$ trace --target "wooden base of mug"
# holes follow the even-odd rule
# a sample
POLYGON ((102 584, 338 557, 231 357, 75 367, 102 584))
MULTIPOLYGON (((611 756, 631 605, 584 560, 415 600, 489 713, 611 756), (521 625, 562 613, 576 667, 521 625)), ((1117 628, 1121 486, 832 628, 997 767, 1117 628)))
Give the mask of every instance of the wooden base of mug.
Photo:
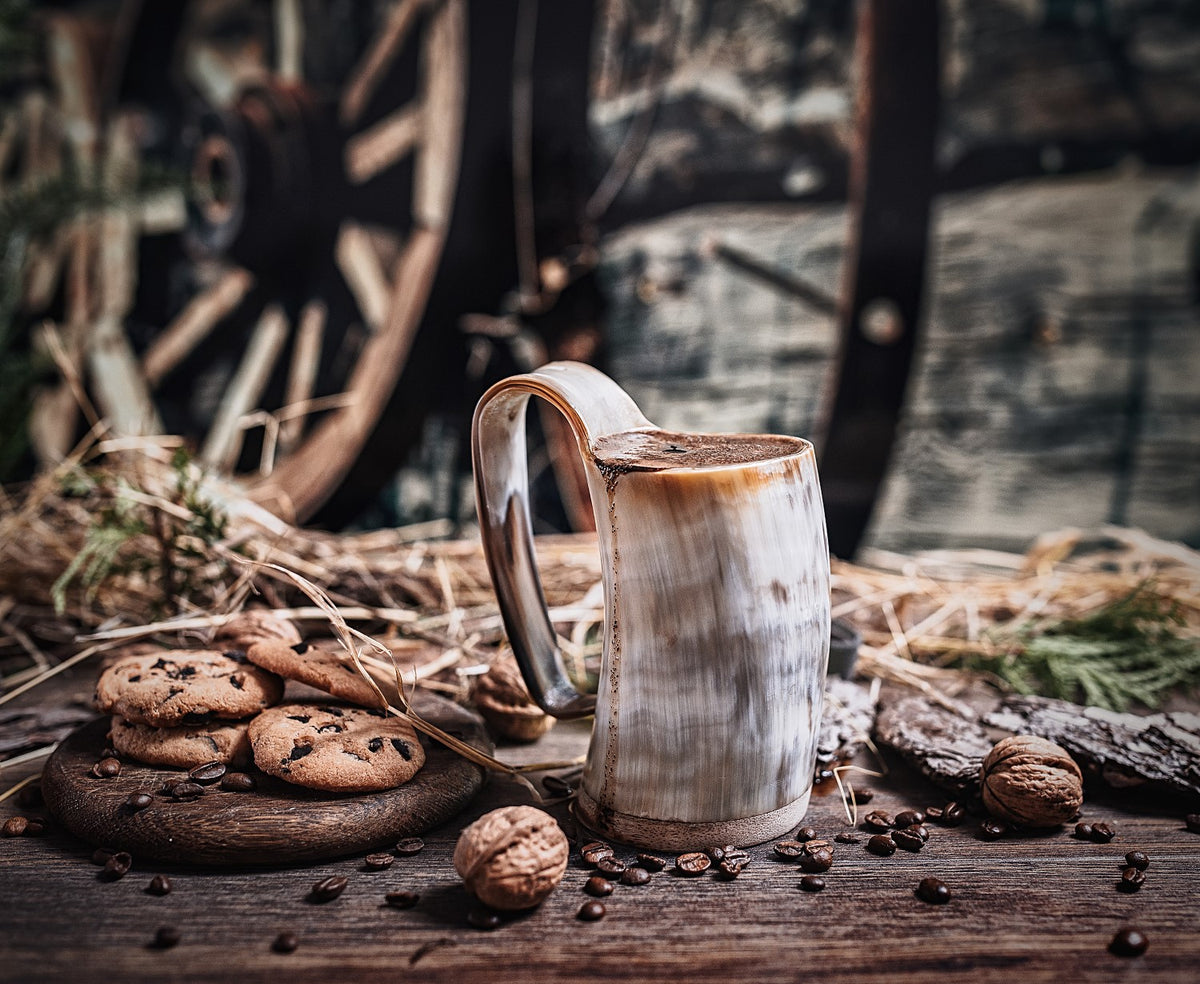
POLYGON ((801 797, 779 809, 750 817, 723 821, 695 822, 655 819, 621 813, 602 807, 582 789, 577 794, 574 810, 577 820, 590 830, 606 839, 646 849, 676 852, 707 849, 715 845, 751 846, 781 837, 797 827, 806 814, 811 794, 811 787, 801 797))

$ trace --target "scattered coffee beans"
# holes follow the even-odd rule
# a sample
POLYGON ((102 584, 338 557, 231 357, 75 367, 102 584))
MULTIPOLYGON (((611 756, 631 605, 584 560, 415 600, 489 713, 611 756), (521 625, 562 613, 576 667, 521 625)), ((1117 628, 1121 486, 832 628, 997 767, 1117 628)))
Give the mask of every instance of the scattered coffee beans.
POLYGON ((774 844, 773 851, 776 856, 782 859, 789 860, 795 860, 801 857, 804 852, 804 843, 793 840, 786 840, 774 844))
POLYGON ((274 952, 285 954, 294 952, 298 948, 299 942, 298 938, 295 934, 288 932, 282 932, 273 941, 271 947, 274 952))
POLYGON ((1145 871, 1150 866, 1150 857, 1142 851, 1132 850, 1125 855, 1126 864, 1141 871, 1145 871))
MULTIPOLYGON (((615 888, 612 882, 600 875, 593 875, 588 878, 584 885, 583 890, 585 893, 594 897, 605 897, 612 894, 615 888)), ((628 869, 631 870, 645 870, 643 869, 628 869)))
POLYGON ((801 870, 810 873, 818 873, 827 871, 832 867, 834 859, 832 849, 825 847, 806 853, 800 858, 799 863, 801 870))
POLYGON ((121 769, 121 763, 116 757, 105 757, 96 762, 92 769, 92 775, 98 778, 114 778, 120 775, 121 769))
POLYGON ((175 789, 186 781, 179 778, 172 778, 164 781, 160 789, 160 793, 167 796, 173 795, 175 789))
POLYGON ((253 776, 245 773, 235 772, 231 773, 227 772, 220 780, 219 788, 225 791, 236 792, 253 792, 256 788, 257 783, 253 776))
POLYGON ((896 847, 915 853, 920 851, 925 846, 925 840, 916 832, 910 828, 906 828, 893 831, 890 836, 896 847))
POLYGON ((413 907, 419 902, 420 894, 410 891, 401 890, 387 893, 385 896, 385 902, 390 907, 402 909, 408 909, 413 907))
POLYGON ((8 837, 15 837, 24 835, 28 827, 28 821, 26 817, 17 815, 9 818, 5 821, 2 830, 3 836, 8 837))
POLYGON ((1117 884, 1118 891, 1129 893, 1133 893, 1139 891, 1147 879, 1144 871, 1132 866, 1129 866, 1123 869, 1120 879, 1117 884))
POLYGON ((857 844, 861 842, 861 837, 857 834, 853 832, 842 832, 835 835, 834 840, 839 843, 857 844))
POLYGON ((375 871, 383 870, 390 867, 394 862, 395 858, 393 854, 384 852, 368 854, 364 859, 364 866, 366 870, 375 871))
POLYGON ((709 857, 704 852, 688 852, 678 856, 675 861, 676 869, 682 874, 689 876, 697 876, 708 870, 711 864, 709 857))
POLYGON ((591 867, 596 867, 602 859, 614 857, 614 850, 608 845, 598 841, 593 841, 584 845, 581 849, 581 854, 585 864, 591 867))
POLYGON ((952 897, 949 887, 939 879, 931 877, 926 877, 919 882, 915 890, 916 897, 929 904, 939 905, 948 903, 952 897))
POLYGON ((423 840, 417 837, 403 839, 396 843, 394 847, 395 853, 400 856, 413 856, 419 853, 423 850, 425 845, 423 840))
POLYGON ((614 856, 600 858, 595 865, 595 869, 605 875, 614 876, 620 876, 626 869, 626 864, 622 861, 614 856))
POLYGON ((937 821, 941 820, 944 814, 943 807, 937 806, 932 806, 925 809, 925 813, 927 821, 937 821))
POLYGON ((874 791, 868 787, 860 789, 856 789, 853 793, 855 801, 860 804, 868 804, 874 799, 874 791))
POLYGON ((1002 821, 994 819, 986 819, 980 823, 978 830, 978 835, 980 839, 987 841, 995 841, 1004 837, 1008 832, 1009 828, 1007 824, 1002 821))
POLYGON ((327 903, 339 897, 347 887, 349 881, 345 876, 330 876, 315 883, 312 887, 310 896, 313 901, 319 903, 327 903))
POLYGON ((666 866, 667 862, 664 858, 654 855, 646 853, 639 853, 636 858, 636 862, 638 866, 652 873, 662 871, 666 866))
POLYGON ((124 801, 124 807, 131 812, 139 812, 153 805, 153 795, 147 792, 141 791, 129 794, 124 801))
POLYGON ((201 785, 210 785, 216 783, 222 779, 226 773, 226 767, 222 762, 214 760, 192 768, 188 773, 188 777, 191 781, 201 785))
POLYGON ((592 900, 584 903, 580 908, 577 914, 577 918, 584 921, 596 921, 602 919, 606 914, 606 908, 603 903, 597 900, 592 900))
POLYGON ((1108 948, 1110 952, 1117 956, 1124 957, 1137 957, 1145 953, 1149 942, 1147 938, 1139 929, 1127 927, 1118 931, 1111 940, 1108 948))
POLYGON ((739 851, 728 855, 723 858, 718 866, 718 873, 723 880, 731 880, 737 878, 749 863, 749 855, 745 852, 739 851))
POLYGON ((495 930, 503 923, 499 914, 492 910, 480 907, 470 909, 467 915, 467 923, 475 928, 483 930, 495 930))
POLYGON ((105 862, 100 876, 107 881, 115 881, 125 876, 132 867, 132 856, 126 852, 115 852, 105 862))
POLYGON ((893 818, 885 812, 881 811, 871 811, 864 819, 863 824, 866 829, 881 832, 889 830, 893 827, 893 818))
POLYGON ((176 946, 180 941, 181 935, 178 929, 172 926, 160 926, 157 930, 154 937, 153 946, 160 949, 167 949, 176 946))
POLYGON ((928 842, 930 835, 928 827, 924 824, 915 824, 905 828, 906 830, 917 835, 924 842, 928 842))
POLYGON ((794 841, 805 842, 816 839, 818 835, 816 830, 809 826, 799 827, 793 836, 794 841))
POLYGON ((898 828, 903 828, 924 823, 926 819, 925 814, 918 810, 906 810, 897 814, 894 819, 894 826, 898 828))
POLYGON ((1103 822, 1092 825, 1092 840, 1098 843, 1107 843, 1113 840, 1115 836, 1115 832, 1109 824, 1103 822))
POLYGON ((825 880, 819 876, 814 874, 809 874, 802 877, 800 882, 800 886, 803 891, 813 893, 822 891, 826 886, 825 880))
POLYGON ((954 801, 950 801, 942 809, 939 821, 943 826, 952 827, 960 826, 966 817, 966 810, 962 805, 954 801))
POLYGON ((627 867, 621 874, 620 879, 622 884, 632 886, 639 886, 648 884, 651 880, 651 873, 644 869, 639 867, 627 867))
POLYGON ((1076 823, 1073 836, 1078 839, 1087 840, 1091 840, 1093 836, 1093 829, 1091 824, 1084 822, 1076 823))
POLYGON ((172 789, 170 794, 176 801, 187 801, 194 800, 205 794, 205 790, 203 786, 197 783, 189 781, 184 781, 175 785, 172 789))
POLYGON ((154 876, 146 887, 146 893, 157 896, 164 896, 170 893, 172 886, 170 879, 166 876, 160 874, 154 876))
POLYGON ((34 837, 39 836, 44 833, 46 826, 46 822, 44 818, 36 816, 31 816, 27 818, 25 836, 30 837, 34 837))
POLYGON ((95 849, 90 860, 95 865, 100 866, 104 866, 108 861, 112 857, 117 853, 115 849, 109 848, 102 847, 95 849))
POLYGON ((869 839, 866 845, 866 849, 871 853, 881 857, 885 857, 893 855, 896 850, 896 846, 891 837, 886 834, 876 834, 869 839))

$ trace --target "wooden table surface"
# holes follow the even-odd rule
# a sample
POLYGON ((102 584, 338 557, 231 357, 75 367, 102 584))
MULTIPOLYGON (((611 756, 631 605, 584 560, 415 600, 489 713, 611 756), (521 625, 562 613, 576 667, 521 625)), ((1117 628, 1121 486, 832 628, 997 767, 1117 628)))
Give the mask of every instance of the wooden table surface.
MULTIPOLYGON (((361 855, 300 867, 229 870, 139 864, 120 881, 102 882, 90 860, 93 847, 52 826, 43 837, 0 838, 0 981, 245 981, 271 978, 299 982, 427 980, 455 982, 614 980, 887 982, 1198 981, 1200 972, 1200 836, 1185 831, 1181 813, 1138 810, 1129 797, 1119 802, 1088 799, 1083 814, 1116 827, 1117 838, 1105 846, 1076 840, 1067 831, 984 843, 976 834, 977 817, 956 829, 935 826, 923 852, 875 858, 860 844, 837 844, 835 862, 819 895, 801 892, 798 868, 772 858, 770 844, 751 848, 752 862, 735 882, 658 873, 646 887, 618 886, 600 922, 577 920, 588 872, 575 849, 563 883, 539 909, 484 931, 466 921, 472 905, 450 865, 458 830, 488 809, 532 799, 518 783, 494 777, 462 817, 426 834, 424 851, 377 873, 364 870, 361 855), (1126 895, 1115 889, 1126 851, 1143 849, 1152 859, 1142 891, 1126 895), (1139 927, 1150 940, 1145 955, 1128 960, 1108 953, 1109 939, 1123 926, 1139 927), (932 907, 914 897, 914 886, 926 875, 943 879, 954 893, 950 904, 932 907), (312 884, 330 875, 345 875, 350 883, 339 899, 322 905, 306 900, 312 884), (383 895, 402 888, 420 893, 420 902, 409 911, 386 907, 383 895), (151 945, 158 926, 176 927, 181 941, 169 950, 151 945), (272 941, 284 931, 296 934, 300 946, 289 955, 272 951, 272 941), (163 898, 144 891, 153 875, 168 874, 174 889, 163 898)), ((889 811, 939 804, 946 798, 899 763, 890 762, 887 778, 870 780, 876 794, 871 807, 889 811)), ((587 723, 561 723, 535 746, 499 748, 508 761, 546 761, 583 753, 587 723)), ((828 837, 851 829, 836 793, 815 797, 806 822, 828 837)), ((91 672, 35 689, 20 706, 55 703, 91 692, 91 672)), ((41 767, 37 764, 0 772, 0 790, 41 767)), ((24 811, 11 797, 0 804, 0 820, 24 811)), ((551 811, 572 825, 561 805, 551 811)))

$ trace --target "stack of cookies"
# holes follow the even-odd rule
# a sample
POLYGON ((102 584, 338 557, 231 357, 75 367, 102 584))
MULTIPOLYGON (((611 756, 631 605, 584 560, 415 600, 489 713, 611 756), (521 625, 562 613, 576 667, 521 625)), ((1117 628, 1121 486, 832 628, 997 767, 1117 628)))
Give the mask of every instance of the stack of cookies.
POLYGON ((373 792, 393 788, 411 779, 424 763, 424 750, 409 723, 386 713, 382 695, 338 655, 307 646, 291 623, 266 611, 246 611, 225 624, 213 640, 224 649, 141 652, 121 657, 101 674, 94 699, 99 710, 112 715, 111 746, 119 755, 155 765, 189 769, 212 761, 239 768, 253 763, 259 770, 299 786, 332 792, 373 792), (287 679, 306 684, 340 700, 281 704, 287 679))

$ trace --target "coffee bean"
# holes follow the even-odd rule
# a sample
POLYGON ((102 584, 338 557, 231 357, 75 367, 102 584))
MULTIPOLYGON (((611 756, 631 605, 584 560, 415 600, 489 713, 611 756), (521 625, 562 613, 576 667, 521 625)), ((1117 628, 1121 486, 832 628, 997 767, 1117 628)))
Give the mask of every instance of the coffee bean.
POLYGON ((178 801, 188 801, 197 799, 205 794, 205 789, 200 784, 188 781, 183 781, 174 786, 171 792, 171 796, 178 801))
POLYGON ((707 849, 705 852, 713 863, 718 863, 724 859, 727 848, 723 846, 715 846, 707 849))
POLYGON ((547 775, 542 778, 542 784, 544 788, 551 796, 558 797, 564 797, 572 795, 574 791, 574 787, 567 781, 557 776, 551 775, 547 775))
POLYGON ((800 828, 793 834, 793 840, 801 842, 807 842, 816 839, 818 835, 816 830, 808 825, 800 828))
POLYGON ((957 827, 966 819, 966 810, 962 805, 955 801, 950 801, 942 808, 941 815, 939 822, 944 826, 951 827, 957 827))
POLYGON ((113 853, 105 862, 100 876, 107 881, 115 881, 125 876, 132 867, 132 856, 126 852, 113 853))
POLYGON ((664 858, 654 855, 646 853, 638 853, 636 859, 637 865, 646 870, 652 872, 658 872, 663 870, 666 866, 667 862, 664 858))
POLYGON ((915 824, 903 829, 920 837, 923 842, 927 843, 930 836, 930 832, 928 828, 925 824, 915 824))
POLYGON ((139 812, 153 805, 153 795, 146 792, 135 792, 128 795, 123 804, 126 809, 131 812, 139 812))
POLYGON ((1185 816, 1185 827, 1190 833, 1200 834, 1200 814, 1189 814, 1185 816))
POLYGON ((414 907, 418 902, 420 897, 418 893, 402 890, 387 893, 385 896, 385 901, 388 906, 401 909, 408 909, 414 907))
POLYGON ((1139 891, 1146 880, 1145 872, 1133 866, 1129 866, 1123 869, 1120 880, 1117 884, 1118 890, 1128 893, 1133 893, 1139 891))
POLYGON ((823 848, 811 852, 807 852, 799 859, 799 865, 802 871, 816 873, 828 871, 832 866, 834 859, 832 849, 823 848))
POLYGON ((1115 934, 1108 947, 1109 951, 1116 956, 1125 957, 1138 957, 1146 952, 1149 942, 1146 936, 1138 929, 1131 927, 1121 929, 1115 934))
POLYGON ((622 872, 620 878, 622 884, 632 886, 639 886, 647 884, 651 881, 651 873, 642 868, 638 867, 629 867, 622 872))
POLYGON ((227 770, 225 765, 220 761, 214 760, 192 768, 188 774, 188 778, 193 782, 203 785, 211 785, 222 779, 227 770))
POLYGON ((44 803, 40 784, 35 782, 22 787, 17 795, 16 802, 19 807, 23 809, 30 809, 39 807, 44 803))
POLYGON ((600 858, 595 865, 595 869, 603 874, 613 876, 620 876, 626 869, 626 864, 622 861, 613 856, 600 858))
POLYGON ((170 879, 166 876, 159 874, 154 876, 145 888, 145 893, 157 896, 164 896, 170 893, 172 886, 170 879))
POLYGON ((871 811, 864 819, 863 823, 866 829, 881 832, 889 830, 893 827, 893 818, 885 812, 881 811, 871 811))
POLYGON ((704 852, 690 852, 679 855, 675 860, 676 871, 688 876, 696 876, 701 874, 709 868, 711 864, 709 857, 704 852))
POLYGON ((915 853, 920 851, 925 846, 925 842, 920 835, 907 828, 893 831, 890 836, 896 847, 915 853))
POLYGON ((101 750, 100 757, 101 759, 112 758, 120 759, 119 753, 111 746, 106 746, 101 750))
POLYGON ((980 839, 987 841, 995 841, 1001 839, 1007 834, 1009 829, 1007 824, 1002 821, 994 819, 986 819, 979 824, 978 833, 980 839))
POLYGON ((2 828, 3 837, 15 837, 25 835, 28 825, 28 821, 26 817, 17 815, 11 817, 6 820, 2 828))
POLYGON ((312 886, 310 898, 317 903, 327 903, 339 897, 344 891, 348 884, 348 879, 344 876, 338 876, 334 875, 318 881, 312 886))
MULTIPOLYGON (((602 876, 598 875, 593 875, 588 878, 583 887, 583 891, 588 894, 595 897, 604 897, 612 894, 616 887, 608 880, 602 876)), ((628 869, 631 871, 645 869, 628 869)))
POLYGON ((116 757, 105 757, 96 762, 91 771, 93 776, 100 778, 114 778, 120 775, 121 769, 121 763, 116 757))
POLYGON ((854 790, 854 797, 856 803, 863 804, 869 804, 873 799, 875 794, 873 790, 867 786, 863 788, 854 790))
POLYGON ((931 877, 926 877, 920 881, 915 891, 916 896, 921 900, 929 904, 940 905, 948 903, 951 899, 951 893, 949 887, 939 879, 931 877))
POLYGON ((1150 866, 1150 857, 1142 851, 1132 850, 1125 855, 1126 864, 1144 872, 1150 866))
POLYGON ((502 925, 502 920, 499 914, 492 910, 480 907, 476 907, 470 910, 467 915, 467 923, 477 929, 490 931, 498 928, 502 925))
POLYGON ((417 836, 400 840, 395 844, 394 849, 395 853, 400 856, 413 856, 419 853, 423 850, 425 845, 423 840, 417 836))
POLYGON ((943 808, 938 806, 933 806, 925 808, 926 821, 938 821, 942 819, 944 814, 943 808))
POLYGON ((896 850, 896 846, 891 837, 886 834, 876 834, 869 839, 866 845, 866 849, 871 853, 881 857, 885 857, 893 855, 896 850))
POLYGON ((606 914, 606 908, 603 903, 597 900, 584 902, 577 914, 577 918, 584 921, 597 921, 603 918, 606 914))
POLYGON ((24 834, 28 837, 35 837, 43 834, 46 827, 46 822, 44 818, 32 816, 27 818, 26 828, 24 834))
POLYGON ((394 855, 390 853, 381 852, 367 855, 364 859, 364 866, 367 870, 376 871, 383 870, 389 867, 393 864, 395 859, 394 855))
POLYGON ((802 890, 813 893, 822 891, 826 886, 825 880, 817 875, 813 874, 809 874, 802 877, 800 882, 800 886, 802 890))
POLYGON ((96 849, 91 856, 91 862, 95 865, 100 866, 104 866, 108 861, 112 857, 117 853, 115 849, 109 848, 101 847, 96 849))
POLYGON ((774 854, 781 859, 790 860, 798 859, 804 852, 804 844, 798 841, 790 840, 775 843, 773 848, 774 854))
POLYGON ((856 844, 861 842, 861 837, 857 834, 853 832, 842 832, 835 835, 834 840, 839 843, 856 844))
POLYGON ((581 849, 581 855, 585 863, 591 867, 596 867, 599 862, 604 859, 614 857, 614 850, 608 845, 598 841, 593 841, 584 845, 581 849))
POLYGON ((255 791, 257 784, 253 776, 239 772, 228 772, 220 779, 219 788, 225 791, 236 792, 251 792, 255 791))
POLYGON ((749 855, 742 852, 736 855, 727 855, 718 866, 718 873, 723 880, 731 880, 737 878, 749 863, 749 855))
POLYGON ((288 932, 281 932, 274 940, 271 946, 272 950, 278 953, 285 954, 292 953, 298 948, 299 942, 298 938, 295 934, 288 932))
POLYGON ((1092 840, 1093 836, 1093 828, 1091 824, 1084 822, 1076 823, 1073 836, 1078 839, 1087 840, 1092 840))
POLYGON ((171 778, 164 781, 160 789, 160 793, 167 796, 173 795, 174 791, 179 785, 183 784, 186 780, 178 778, 171 778))
POLYGON ((1112 841, 1115 836, 1115 831, 1108 823, 1100 822, 1092 825, 1092 832, 1091 839, 1097 843, 1107 843, 1112 841))
POLYGON ((160 949, 169 949, 179 944, 181 935, 178 929, 172 926, 160 926, 156 931, 153 943, 154 947, 160 949))
POLYGON ((905 810, 897 814, 894 819, 894 826, 898 828, 905 828, 914 825, 924 824, 926 817, 920 810, 905 810))

